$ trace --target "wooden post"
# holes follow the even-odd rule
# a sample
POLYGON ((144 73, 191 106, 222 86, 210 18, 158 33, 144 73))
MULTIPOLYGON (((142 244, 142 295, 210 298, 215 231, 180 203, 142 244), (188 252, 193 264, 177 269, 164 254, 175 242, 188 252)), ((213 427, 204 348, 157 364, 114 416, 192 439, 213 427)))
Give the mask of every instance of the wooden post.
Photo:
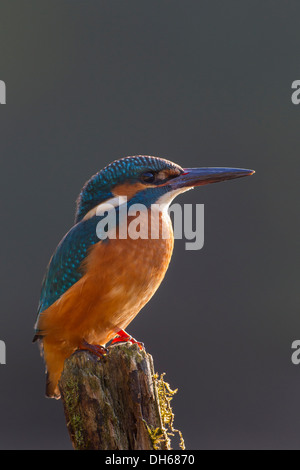
MULTIPOLYGON (((162 404, 162 393, 158 386, 160 382, 155 374, 151 355, 142 350, 135 344, 125 343, 109 347, 109 352, 105 357, 99 358, 86 351, 77 351, 66 361, 59 385, 65 413, 67 426, 74 449, 129 450, 147 450, 170 449, 170 436, 174 430, 172 424, 174 417, 173 413, 170 423, 170 414, 168 408, 171 397, 167 390, 167 395, 162 404), (169 430, 165 427, 169 423, 169 430)), ((173 395, 167 383, 163 382, 173 395)))

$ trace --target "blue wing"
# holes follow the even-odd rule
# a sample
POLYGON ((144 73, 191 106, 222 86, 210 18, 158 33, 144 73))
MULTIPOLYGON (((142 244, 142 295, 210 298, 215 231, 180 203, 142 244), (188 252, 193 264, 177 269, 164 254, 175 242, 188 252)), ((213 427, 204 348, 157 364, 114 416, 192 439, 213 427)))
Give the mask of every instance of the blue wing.
MULTIPOLYGON (((89 248, 96 243, 100 241, 96 232, 96 228, 99 218, 95 216, 89 219, 78 223, 68 232, 59 244, 54 253, 48 265, 42 286, 38 311, 38 315, 49 307, 57 300, 85 274, 80 268, 82 261, 86 258, 89 248)), ((36 332, 38 335, 38 328, 36 332)))

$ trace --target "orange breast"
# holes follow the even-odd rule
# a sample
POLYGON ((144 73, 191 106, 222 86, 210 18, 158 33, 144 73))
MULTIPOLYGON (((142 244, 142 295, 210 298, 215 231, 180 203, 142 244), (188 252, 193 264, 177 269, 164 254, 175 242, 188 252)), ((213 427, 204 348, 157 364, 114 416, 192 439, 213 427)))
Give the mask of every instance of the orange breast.
POLYGON ((158 221, 160 230, 164 229, 164 233, 168 234, 168 238, 150 239, 150 233, 151 221, 153 226, 153 215, 145 213, 141 222, 148 220, 149 238, 133 240, 129 238, 122 240, 118 238, 96 244, 91 251, 85 262, 85 275, 58 300, 41 315, 39 327, 48 335, 55 337, 58 341, 76 346, 84 339, 90 343, 104 344, 114 337, 119 329, 125 329, 142 308, 151 298, 161 283, 169 264, 173 248, 173 231, 168 214, 160 213, 158 221))

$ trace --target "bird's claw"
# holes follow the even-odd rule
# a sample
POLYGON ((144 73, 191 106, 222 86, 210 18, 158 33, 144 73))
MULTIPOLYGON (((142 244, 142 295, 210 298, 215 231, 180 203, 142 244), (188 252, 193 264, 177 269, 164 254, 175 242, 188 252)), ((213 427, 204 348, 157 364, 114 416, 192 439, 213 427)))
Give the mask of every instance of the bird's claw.
POLYGON ((115 344, 121 342, 131 342, 132 344, 136 344, 139 346, 140 350, 143 350, 144 348, 144 343, 140 342, 136 340, 132 337, 122 330, 119 333, 118 331, 118 336, 115 337, 111 342, 111 344, 115 344))
POLYGON ((103 357, 104 356, 108 353, 108 349, 103 346, 99 345, 91 344, 85 341, 83 341, 79 347, 78 349, 82 350, 86 350, 90 352, 99 357, 103 357))

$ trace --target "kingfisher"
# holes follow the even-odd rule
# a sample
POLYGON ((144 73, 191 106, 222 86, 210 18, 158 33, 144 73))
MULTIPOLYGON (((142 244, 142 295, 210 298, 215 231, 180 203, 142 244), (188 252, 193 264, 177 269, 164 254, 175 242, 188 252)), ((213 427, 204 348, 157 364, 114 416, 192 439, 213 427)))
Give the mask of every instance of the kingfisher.
POLYGON ((168 160, 152 156, 139 155, 122 158, 111 163, 88 180, 83 187, 77 200, 74 224, 58 245, 51 258, 43 280, 33 341, 38 341, 46 364, 46 396, 59 399, 60 395, 58 384, 66 358, 79 349, 87 350, 100 357, 107 353, 106 345, 126 340, 144 347, 124 330, 156 292, 164 277, 171 259, 174 242, 173 230, 168 208, 173 199, 179 194, 198 186, 253 175, 254 170, 234 168, 184 168, 168 160), (147 227, 148 237, 128 237, 128 228, 135 216, 120 217, 125 202, 127 211, 137 203, 145 208, 139 215, 139 225, 147 227), (99 229, 99 223, 112 209, 116 215, 114 226, 99 229), (150 237, 153 232, 159 235, 150 237))

